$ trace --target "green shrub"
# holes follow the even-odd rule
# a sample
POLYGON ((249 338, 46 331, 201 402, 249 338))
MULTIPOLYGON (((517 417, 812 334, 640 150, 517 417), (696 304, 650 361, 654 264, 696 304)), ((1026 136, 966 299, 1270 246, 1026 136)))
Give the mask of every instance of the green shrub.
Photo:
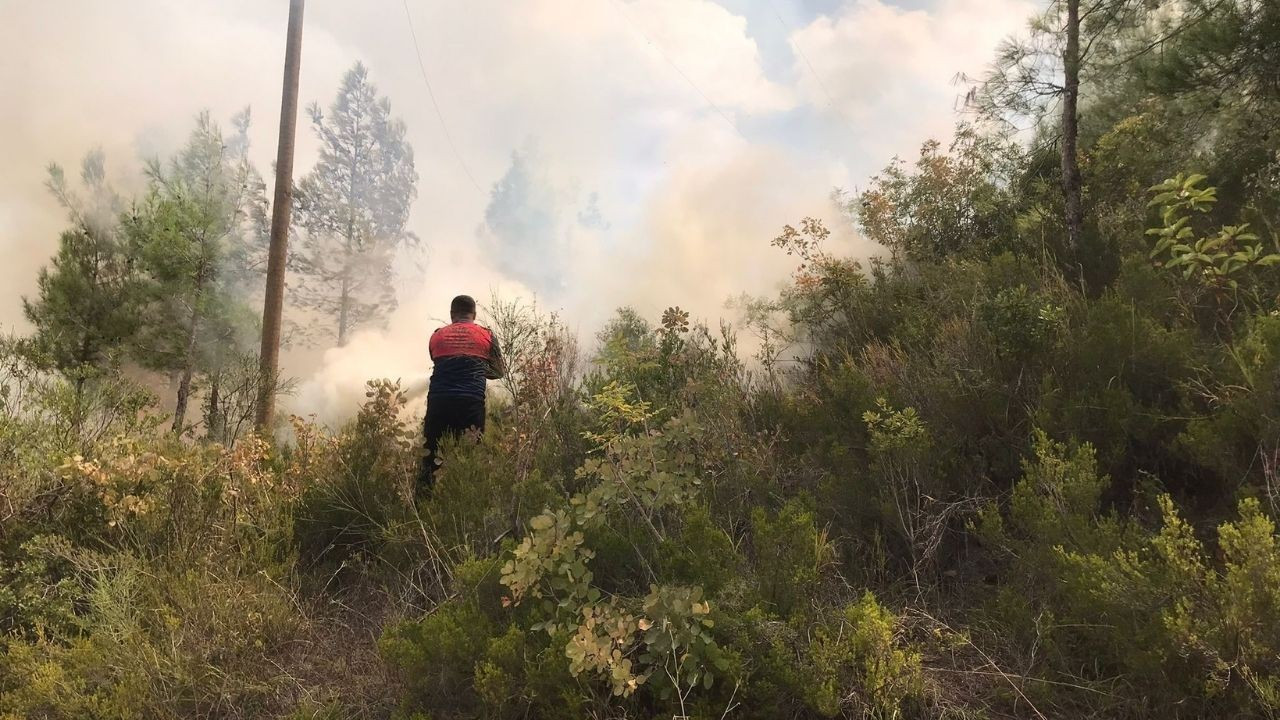
POLYGON ((0 712, 19 717, 72 718, 179 718, 208 715, 220 708, 234 708, 230 717, 253 717, 276 708, 279 695, 291 682, 279 664, 303 623, 292 597, 277 582, 261 574, 237 576, 209 569, 168 573, 145 570, 141 562, 126 555, 75 558, 77 581, 86 587, 84 608, 77 614, 76 631, 52 637, 39 630, 29 640, 13 636, 5 640, 4 660, 0 660, 0 712))
POLYGON ((1045 353, 1056 345, 1064 324, 1064 310, 1049 299, 1029 291, 1025 285, 1003 288, 979 305, 979 315, 1002 353, 1018 359, 1045 353))
MULTIPOLYGON (((1223 348, 1211 367, 1198 373, 1195 384, 1206 412, 1189 420, 1177 441, 1198 465, 1213 472, 1222 482, 1205 490, 1211 492, 1243 478, 1247 478, 1255 489, 1268 494, 1276 492, 1275 464, 1280 452, 1280 419, 1274 411, 1280 401, 1280 316, 1268 315, 1253 318, 1235 345, 1223 348)), ((1270 510, 1276 511, 1275 499, 1270 510)))
POLYGON ((872 593, 866 592, 859 602, 846 606, 837 618, 827 620, 815 630, 815 638, 808 651, 811 675, 809 698, 815 710, 825 717, 854 714, 866 718, 894 718, 902 716, 904 702, 921 693, 921 656, 903 641, 897 618, 878 603, 872 593))
POLYGON ((1012 628, 1021 642, 1039 645, 1046 668, 1079 682, 1104 682, 1115 676, 1127 677, 1144 691, 1114 701, 1135 711, 1157 712, 1181 705, 1198 713, 1246 712, 1251 707, 1275 712, 1280 635, 1271 619, 1280 603, 1280 557, 1274 524, 1252 498, 1241 502, 1238 521, 1223 523, 1216 534, 1222 560, 1215 562, 1167 495, 1157 499, 1163 527, 1154 532, 1100 510, 1100 497, 1107 481, 1098 475, 1090 447, 1070 448, 1040 436, 1035 461, 1027 463, 1027 475, 1014 491, 1005 520, 992 508, 984 515, 982 533, 989 543, 1007 554, 1008 592, 997 605, 993 619, 1012 628), (1027 611, 1013 609, 1021 601, 1027 611))
POLYGON ((755 559, 755 573, 759 583, 761 596, 771 609, 785 617, 793 613, 810 611, 824 573, 834 559, 832 546, 825 534, 817 529, 813 513, 802 500, 791 500, 773 515, 758 507, 752 514, 752 541, 755 559))
POLYGON ((743 572, 743 562, 727 533, 717 525, 706 508, 696 507, 688 510, 680 520, 678 532, 663 540, 657 551, 657 564, 663 575, 678 583, 703 587, 709 596, 714 596, 743 572))
POLYGON ((380 551, 396 549, 397 529, 408 523, 410 480, 416 476, 418 457, 415 433, 405 427, 399 416, 407 400, 397 384, 385 381, 369 383, 368 400, 355 420, 332 438, 323 437, 318 430, 296 421, 295 430, 298 440, 290 471, 303 488, 296 516, 296 537, 305 562, 339 565, 362 554, 377 555, 380 551))
POLYGON ((406 692, 400 702, 403 712, 429 711, 432 717, 482 716, 495 718, 538 717, 580 717, 574 711, 590 699, 571 678, 564 653, 566 639, 520 629, 504 607, 504 590, 499 581, 500 557, 468 559, 454 568, 454 594, 458 599, 441 604, 423 618, 402 621, 387 628, 378 644, 383 657, 395 670, 406 692))
POLYGON ((409 693, 406 699, 411 707, 468 709, 475 707, 473 683, 476 663, 483 655, 493 631, 492 625, 472 602, 454 601, 441 604, 422 619, 393 626, 383 637, 380 644, 383 655, 402 675, 402 681, 409 693))
POLYGON ((0 567, 0 630, 9 635, 27 637, 47 632, 57 637, 73 635, 80 625, 78 615, 85 602, 85 589, 75 574, 74 556, 85 552, 75 548, 62 536, 41 535, 26 541, 10 558, 10 562, 0 567))

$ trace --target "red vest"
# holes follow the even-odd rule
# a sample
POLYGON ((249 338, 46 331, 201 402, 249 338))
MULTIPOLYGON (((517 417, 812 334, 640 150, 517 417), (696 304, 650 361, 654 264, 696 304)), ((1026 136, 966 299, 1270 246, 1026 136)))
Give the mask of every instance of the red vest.
POLYGON ((432 396, 462 396, 483 400, 485 396, 487 367, 494 345, 493 335, 489 330, 472 322, 463 321, 450 324, 435 331, 429 340, 429 351, 434 364, 428 392, 432 396))
POLYGON ((432 359, 438 361, 444 358, 458 356, 466 356, 486 359, 490 356, 493 339, 492 333, 488 329, 469 321, 461 321, 439 328, 432 335, 429 342, 429 352, 432 359))

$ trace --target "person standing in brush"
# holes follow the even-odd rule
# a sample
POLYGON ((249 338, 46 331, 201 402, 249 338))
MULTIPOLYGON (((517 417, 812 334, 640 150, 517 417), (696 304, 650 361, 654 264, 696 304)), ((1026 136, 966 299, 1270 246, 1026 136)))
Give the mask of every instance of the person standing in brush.
POLYGON ((485 424, 487 380, 504 378, 506 369, 498 341, 492 331, 475 323, 477 302, 469 295, 459 295, 452 300, 450 308, 451 323, 434 331, 429 342, 429 353, 434 365, 429 383, 426 414, 424 422, 425 454, 419 476, 419 490, 429 492, 434 481, 434 472, 442 465, 437 453, 440 441, 444 436, 456 437, 468 430, 483 432, 485 424))

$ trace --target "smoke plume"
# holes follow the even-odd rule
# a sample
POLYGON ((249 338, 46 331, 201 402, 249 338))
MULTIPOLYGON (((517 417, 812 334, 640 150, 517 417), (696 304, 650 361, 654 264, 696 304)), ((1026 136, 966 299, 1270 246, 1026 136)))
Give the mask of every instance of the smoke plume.
MULTIPOLYGON (((383 329, 358 332, 344 349, 290 349, 284 370, 299 381, 285 408, 338 423, 362 400, 364 380, 379 376, 421 381, 430 370, 425 344, 432 329, 445 321, 449 298, 460 292, 535 299, 588 339, 619 305, 631 305, 650 318, 676 304, 711 322, 726 314, 725 299, 741 294, 770 295, 790 272, 792 261, 768 244, 782 226, 810 214, 828 221, 837 251, 867 253, 828 201, 833 186, 857 187, 895 154, 910 156, 925 138, 951 132, 945 113, 960 91, 950 83, 957 72, 980 75, 1000 37, 1018 28, 1031 6, 1022 0, 923 0, 908 10, 883 0, 801 3, 783 9, 785 22, 763 4, 705 0, 482 0, 465 3, 420 3, 374 0, 359 5, 318 1, 307 5, 300 101, 330 101, 344 70, 360 59, 407 126, 421 178, 408 226, 428 248, 420 269, 407 258, 397 269, 399 307, 383 329), (431 82, 435 100, 427 97, 423 69, 431 82)), ((287 4, 244 0, 138 0, 128 3, 8 3, 0 13, 0 45, 13 57, 41 61, 0 63, 6 102, 0 114, 0 242, 7 261, 0 269, 0 326, 24 329, 19 298, 33 291, 36 271, 52 254, 66 217, 42 186, 47 162, 73 167, 90 148, 103 147, 112 184, 126 196, 141 189, 139 157, 170 156, 204 107, 219 119, 253 106, 252 159, 270 183, 287 4)), ((304 122, 298 129, 297 178, 314 164, 318 145, 304 122)))

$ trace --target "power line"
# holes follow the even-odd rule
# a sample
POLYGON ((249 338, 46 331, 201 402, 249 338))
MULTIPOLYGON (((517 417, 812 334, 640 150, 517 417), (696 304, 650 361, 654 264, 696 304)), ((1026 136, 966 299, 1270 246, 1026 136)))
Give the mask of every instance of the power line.
POLYGON ((407 0, 401 0, 405 12, 408 28, 410 32, 420 72, 426 86, 430 100, 446 140, 457 162, 475 189, 483 195, 484 191, 470 171, 453 139, 436 98, 423 61, 419 44, 407 0))
MULTIPOLYGON (((839 108, 825 83, 815 69, 797 38, 792 40, 793 46, 803 61, 808 70, 827 98, 831 107, 839 112, 839 108)), ((785 31, 794 36, 795 30, 785 20, 772 0, 768 0, 770 7, 778 21, 785 31)))
POLYGON ((703 91, 668 55, 662 48, 650 38, 638 24, 634 22, 629 13, 625 8, 623 2, 613 3, 617 7, 622 8, 621 12, 627 15, 628 24, 636 29, 649 45, 653 47, 667 63, 687 84, 697 92, 708 106, 713 109, 745 142, 746 138, 732 118, 703 91))

